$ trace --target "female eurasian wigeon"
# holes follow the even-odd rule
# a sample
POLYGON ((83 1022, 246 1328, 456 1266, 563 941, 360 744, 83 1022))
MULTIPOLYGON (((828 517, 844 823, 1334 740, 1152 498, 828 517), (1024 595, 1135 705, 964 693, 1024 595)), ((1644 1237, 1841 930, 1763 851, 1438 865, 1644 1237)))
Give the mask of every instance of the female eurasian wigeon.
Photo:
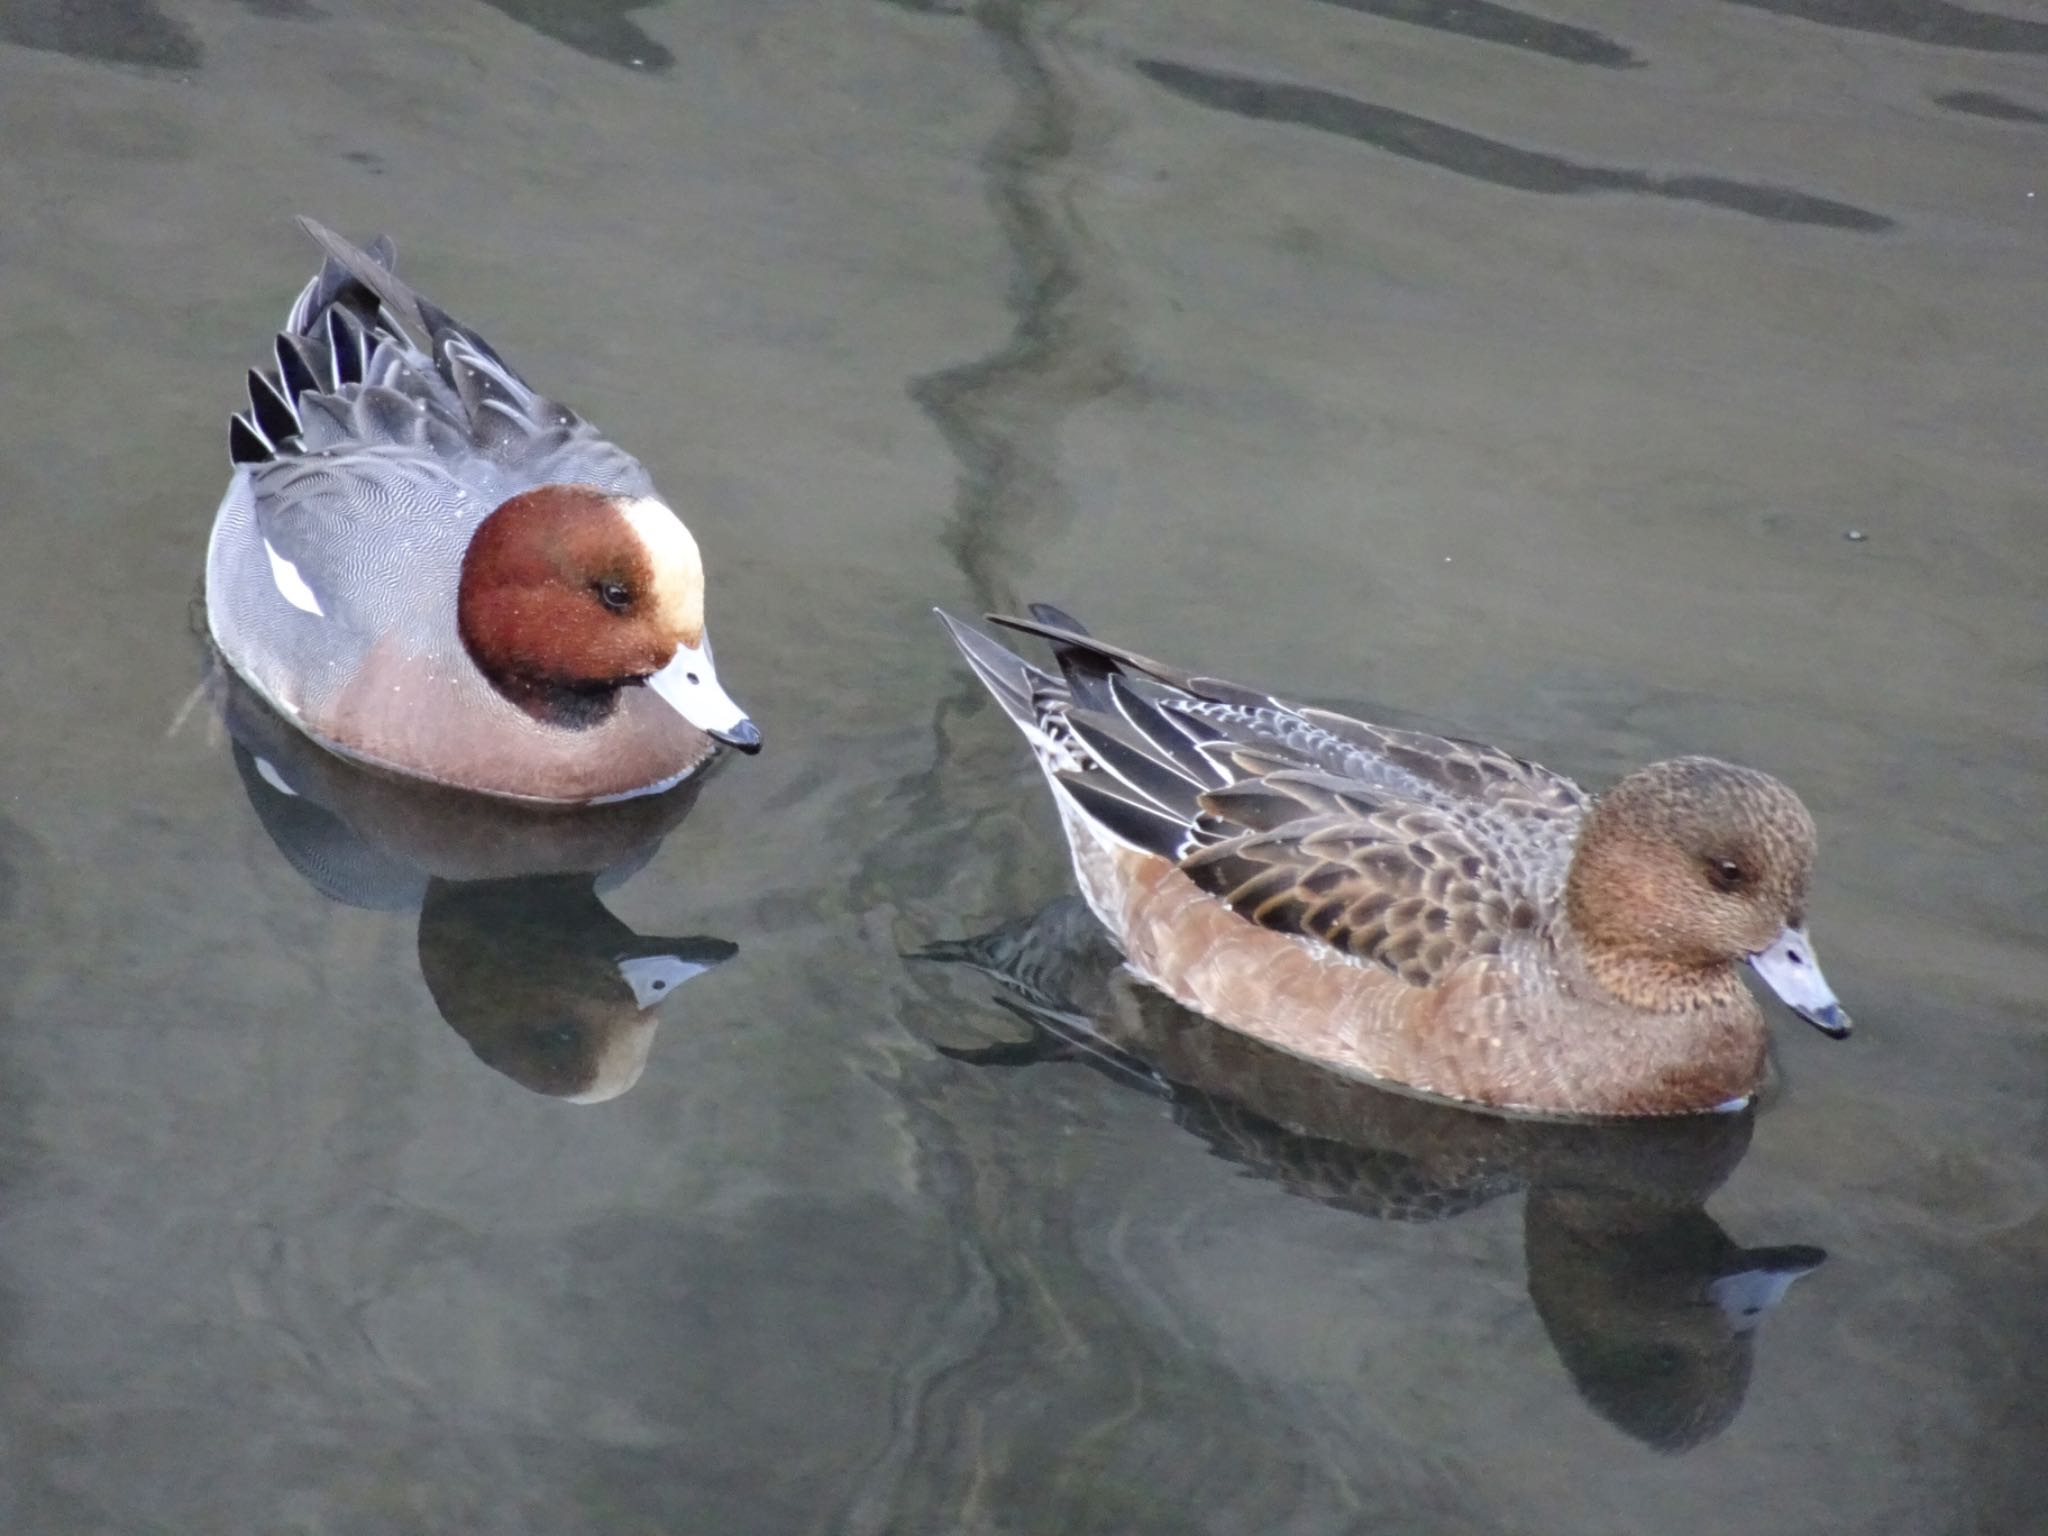
POLYGON ((1759 1087, 1765 1068, 1765 1021, 1737 972, 1744 960, 1801 1016, 1838 1038, 1850 1027, 1813 958, 1803 916, 1816 839, 1811 817, 1787 786, 1757 771, 1699 757, 1659 762, 1627 776, 1596 802, 1566 779, 1491 747, 1381 727, 1174 669, 1094 639, 1059 610, 1034 604, 1034 619, 994 621, 1050 640, 1063 676, 1054 677, 942 613, 967 662, 1030 741, 1059 806, 1082 892, 1140 978, 1209 1017, 1325 1065, 1456 1101, 1545 1116, 1669 1115, 1740 1107, 1759 1087))
POLYGON ((230 667, 322 746, 383 768, 469 790, 534 801, 581 803, 650 793, 673 785, 706 763, 721 741, 751 753, 761 736, 717 681, 704 622, 704 570, 697 545, 639 463, 567 408, 534 392, 485 341, 398 280, 388 239, 361 251, 310 220, 301 220, 328 258, 295 302, 275 343, 276 374, 250 372, 251 410, 231 423, 232 479, 211 531, 205 588, 211 634, 230 667))

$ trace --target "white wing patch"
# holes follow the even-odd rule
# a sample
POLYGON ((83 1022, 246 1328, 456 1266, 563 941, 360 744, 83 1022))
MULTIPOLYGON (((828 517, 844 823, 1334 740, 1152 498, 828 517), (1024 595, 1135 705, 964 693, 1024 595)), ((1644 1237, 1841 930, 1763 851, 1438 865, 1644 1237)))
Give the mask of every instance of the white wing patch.
POLYGON ((282 776, 278 770, 268 759, 258 756, 253 761, 260 777, 274 789, 288 797, 299 798, 298 793, 282 776))
POLYGON ((325 617, 324 612, 314 592, 293 563, 284 557, 265 539, 263 545, 269 561, 272 579, 279 593, 295 608, 317 617, 325 617))

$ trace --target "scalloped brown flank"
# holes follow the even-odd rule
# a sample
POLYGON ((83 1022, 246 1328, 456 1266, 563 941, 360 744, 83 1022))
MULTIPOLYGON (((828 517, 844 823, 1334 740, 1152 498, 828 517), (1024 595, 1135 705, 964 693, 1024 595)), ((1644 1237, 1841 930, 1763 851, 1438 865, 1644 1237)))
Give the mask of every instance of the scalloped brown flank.
POLYGON ((1547 938, 1530 937, 1497 956, 1474 956, 1428 987, 1412 985, 1377 963, 1354 959, 1309 940, 1257 926, 1196 886, 1168 860, 1106 841, 1063 805, 1083 894, 1120 943, 1134 972, 1179 1003, 1283 1050, 1378 1082, 1503 1111, 1548 1115, 1667 1116, 1708 1111, 1752 1094, 1765 1071, 1765 1020, 1745 988, 1732 975, 1706 1007, 1650 1016, 1565 991, 1570 979, 1553 976, 1561 955, 1547 938))

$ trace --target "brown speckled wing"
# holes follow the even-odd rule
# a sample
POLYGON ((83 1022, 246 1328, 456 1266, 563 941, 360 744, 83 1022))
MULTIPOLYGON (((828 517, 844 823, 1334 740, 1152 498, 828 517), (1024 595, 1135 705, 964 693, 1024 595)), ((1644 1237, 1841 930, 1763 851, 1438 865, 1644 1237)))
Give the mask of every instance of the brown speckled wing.
POLYGON ((1241 916, 1270 929, 1315 939, 1351 956, 1380 963, 1414 986, 1431 985, 1468 957, 1496 954, 1507 937, 1537 927, 1539 904, 1517 865, 1455 813, 1312 771, 1277 769, 1199 796, 1206 842, 1181 857, 1181 871, 1241 916))
POLYGON ((1412 985, 1430 986, 1467 958, 1496 954, 1510 936, 1535 930, 1558 898, 1586 796, 1568 780, 1491 746, 1370 724, 1332 711, 1300 706, 1221 680, 1182 673, 1088 636, 1069 619, 1038 609, 1036 619, 998 621, 1052 639, 1068 686, 1043 688, 1033 702, 1042 729, 1066 744, 1063 760, 1049 766, 1078 808, 1117 840, 1169 858, 1200 887, 1245 919, 1383 965, 1412 985))
POLYGON ((1405 777, 1421 797, 1440 804, 1466 802, 1502 807, 1516 814, 1538 809, 1574 815, 1587 806, 1588 798, 1574 783, 1539 766, 1490 745, 1375 725, 1327 710, 1307 708, 1298 711, 1303 720, 1349 750, 1341 759, 1355 772, 1363 765, 1371 778, 1405 777))

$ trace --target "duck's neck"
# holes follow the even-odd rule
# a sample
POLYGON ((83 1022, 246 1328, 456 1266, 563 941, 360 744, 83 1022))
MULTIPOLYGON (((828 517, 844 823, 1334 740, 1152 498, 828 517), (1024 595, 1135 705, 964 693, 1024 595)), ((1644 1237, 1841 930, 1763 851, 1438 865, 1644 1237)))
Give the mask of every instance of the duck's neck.
POLYGON ((1694 1113, 1729 1106, 1753 1093, 1764 1071, 1763 1017, 1731 964, 1688 968, 1660 958, 1584 943, 1566 915, 1560 915, 1550 928, 1555 972, 1563 984, 1566 1006, 1547 1013, 1549 1066, 1563 1081, 1572 1084, 1571 1112, 1626 1115, 1694 1113))
POLYGON ((1573 934, 1574 945, 1585 975, 1615 1001, 1636 1010, 1662 1014, 1694 1014, 1742 1007, 1748 996, 1733 963, 1722 962, 1703 967, 1684 965, 1665 957, 1586 943, 1582 935, 1573 934))
POLYGON ((540 724, 567 729, 585 729, 606 723, 617 709, 620 695, 616 686, 572 687, 549 680, 480 667, 496 691, 540 724))

